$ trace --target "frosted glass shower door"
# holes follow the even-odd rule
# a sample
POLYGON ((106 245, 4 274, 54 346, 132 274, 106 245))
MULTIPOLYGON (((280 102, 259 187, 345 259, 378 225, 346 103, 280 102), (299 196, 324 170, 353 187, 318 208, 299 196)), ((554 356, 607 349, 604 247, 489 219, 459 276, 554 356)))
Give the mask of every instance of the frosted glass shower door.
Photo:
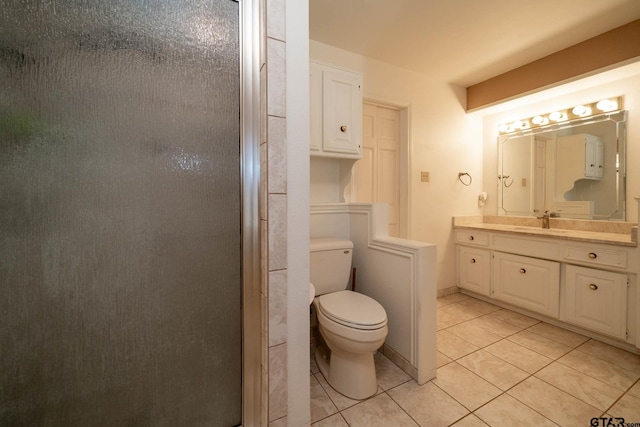
POLYGON ((229 426, 241 423, 241 266, 239 24, 238 3, 230 0, 187 1, 97 0, 76 1, 0 0, 0 425, 23 426, 229 426))

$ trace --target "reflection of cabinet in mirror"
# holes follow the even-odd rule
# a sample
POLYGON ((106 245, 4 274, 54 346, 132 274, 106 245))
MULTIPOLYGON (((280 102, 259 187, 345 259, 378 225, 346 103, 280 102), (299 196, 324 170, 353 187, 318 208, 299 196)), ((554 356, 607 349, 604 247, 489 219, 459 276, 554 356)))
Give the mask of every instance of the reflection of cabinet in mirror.
POLYGON ((567 216, 578 214, 588 215, 585 217, 590 219, 594 212, 594 202, 589 200, 581 200, 574 194, 581 180, 602 180, 604 171, 603 162, 604 155, 603 142, 600 137, 584 133, 558 137, 556 141, 556 173, 555 210, 560 212, 567 216))
POLYGON ((596 136, 587 134, 577 134, 557 138, 557 176, 562 178, 556 180, 559 196, 564 194, 563 189, 569 190, 573 187, 573 183, 579 179, 585 179, 600 180, 603 176, 603 143, 602 139, 596 136))

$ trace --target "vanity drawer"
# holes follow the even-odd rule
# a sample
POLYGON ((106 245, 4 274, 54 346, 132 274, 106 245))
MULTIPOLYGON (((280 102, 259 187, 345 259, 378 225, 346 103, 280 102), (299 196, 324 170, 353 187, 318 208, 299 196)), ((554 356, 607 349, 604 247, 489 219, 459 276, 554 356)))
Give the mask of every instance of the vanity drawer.
POLYGON ((538 239, 521 237, 516 235, 504 234, 496 233, 492 238, 492 247, 499 251, 506 252, 528 256, 545 259, 549 259, 559 261, 562 253, 560 243, 552 239, 538 239))
POLYGON ((475 245, 488 246, 489 242, 489 236, 487 233, 479 232, 472 230, 457 230, 455 236, 457 243, 470 244, 475 245))
POLYGON ((627 269, 628 265, 628 253, 623 249, 610 248, 597 245, 582 246, 582 245, 569 244, 565 248, 565 254, 564 259, 595 266, 603 266, 623 269, 627 269))

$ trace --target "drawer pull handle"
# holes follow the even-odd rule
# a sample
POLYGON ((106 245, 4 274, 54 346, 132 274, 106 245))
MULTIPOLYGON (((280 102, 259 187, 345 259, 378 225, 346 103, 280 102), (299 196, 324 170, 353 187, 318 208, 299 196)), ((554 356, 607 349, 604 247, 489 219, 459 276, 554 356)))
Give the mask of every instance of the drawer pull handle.
POLYGON ((468 237, 468 240, 473 241, 474 240, 474 236, 472 235, 468 237))
POLYGON ((476 259, 475 258, 471 258, 470 262, 472 263, 476 263, 476 259))
POLYGON ((597 258, 597 254, 592 252, 588 254, 588 257, 591 259, 595 259, 597 258))
POLYGON ((520 268, 519 271, 521 274, 525 274, 526 273, 526 269, 524 268, 520 268))
POLYGON ((347 126, 343 125, 340 128, 341 132, 346 132, 347 130, 347 126))
POLYGON ((594 290, 594 291, 598 289, 598 286, 595 284, 590 284, 589 287, 590 290, 594 290))

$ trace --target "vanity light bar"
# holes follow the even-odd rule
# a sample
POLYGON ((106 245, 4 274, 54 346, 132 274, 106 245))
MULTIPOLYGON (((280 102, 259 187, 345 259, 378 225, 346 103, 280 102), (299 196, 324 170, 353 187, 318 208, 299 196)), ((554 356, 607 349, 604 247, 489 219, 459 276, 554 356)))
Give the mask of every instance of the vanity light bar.
POLYGON ((498 129, 501 134, 512 133, 534 128, 566 122, 570 120, 584 118, 600 114, 612 112, 622 109, 622 97, 614 97, 587 104, 577 105, 570 109, 554 111, 543 115, 537 115, 530 118, 515 121, 511 123, 503 123, 499 125, 498 129))

